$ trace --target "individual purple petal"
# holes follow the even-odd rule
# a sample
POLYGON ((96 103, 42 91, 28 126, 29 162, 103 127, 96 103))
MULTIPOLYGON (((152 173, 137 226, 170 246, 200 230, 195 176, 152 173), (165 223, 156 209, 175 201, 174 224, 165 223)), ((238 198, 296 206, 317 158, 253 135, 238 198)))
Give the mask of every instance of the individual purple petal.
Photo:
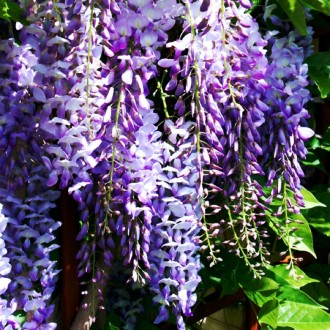
POLYGON ((167 320, 168 320, 169 316, 169 313, 166 307, 165 306, 161 306, 160 311, 159 309, 159 313, 154 321, 155 324, 158 324, 167 320))
POLYGON ((210 0, 203 0, 203 1, 200 7, 200 11, 202 12, 206 12, 208 9, 210 5, 210 0))
POLYGON ((88 231, 89 227, 88 224, 84 224, 82 228, 78 234, 76 239, 79 240, 83 239, 86 235, 88 231))
POLYGON ((0 294, 1 294, 5 293, 8 287, 8 286, 11 281, 10 279, 4 277, 0 277, 0 294))
POLYGON ((150 47, 157 42, 158 36, 159 35, 155 32, 150 30, 146 30, 140 37, 140 42, 141 46, 146 47, 150 47))
POLYGON ((46 97, 42 89, 41 89, 37 87, 36 86, 33 90, 33 97, 38 101, 44 103, 46 102, 46 97))
POLYGON ((31 330, 39 328, 38 327, 38 325, 36 321, 32 320, 33 321, 25 322, 24 325, 24 330, 27 329, 25 330, 31 329, 31 330))
POLYGON ((177 62, 177 60, 173 59, 162 59, 158 61, 158 65, 164 68, 168 68, 174 66, 177 62))
POLYGON ((127 85, 131 85, 133 81, 133 71, 131 69, 127 69, 122 75, 122 79, 127 85))
POLYGON ((304 141, 308 140, 309 139, 315 134, 313 130, 307 127, 298 126, 297 130, 298 130, 299 137, 304 141))
POLYGON ((15 278, 16 282, 20 284, 24 289, 28 289, 27 290, 32 288, 32 284, 30 279, 23 276, 19 276, 15 278))
POLYGON ((250 9, 251 7, 251 2, 248 0, 239 0, 239 2, 243 8, 244 7, 246 9, 250 9))
POLYGON ((115 24, 115 28, 118 33, 125 37, 130 37, 132 34, 132 30, 130 25, 129 20, 124 19, 117 21, 115 24))
POLYGON ((57 183, 58 179, 58 176, 56 172, 51 172, 48 179, 47 184, 49 187, 53 186, 57 183))

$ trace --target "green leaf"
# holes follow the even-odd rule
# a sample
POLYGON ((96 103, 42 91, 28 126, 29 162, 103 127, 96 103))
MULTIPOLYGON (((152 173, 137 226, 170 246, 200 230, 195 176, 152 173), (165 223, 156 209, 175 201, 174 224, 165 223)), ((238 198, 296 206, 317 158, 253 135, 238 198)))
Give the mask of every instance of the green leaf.
POLYGON ((252 13, 256 8, 263 5, 262 1, 264 0, 252 0, 251 3, 252 1, 252 6, 248 11, 248 13, 252 13))
POLYGON ((21 325, 23 325, 25 323, 26 319, 26 313, 21 311, 15 311, 17 312, 13 312, 15 313, 13 314, 17 320, 20 324, 21 325))
POLYGON ((293 277, 289 275, 289 271, 286 269, 286 265, 282 264, 274 266, 269 266, 266 272, 266 276, 270 277, 280 285, 286 285, 290 286, 294 288, 300 288, 310 283, 318 282, 318 280, 311 278, 308 277, 301 269, 297 267, 295 268, 297 276, 297 278, 293 278, 293 277))
POLYGON ((198 290, 203 291, 212 288, 219 288, 220 290, 221 278, 219 277, 219 273, 213 271, 215 270, 209 267, 202 264, 202 267, 199 273, 202 279, 198 287, 198 290))
MULTIPOLYGON (((216 288, 221 284, 221 296, 229 295, 233 294, 239 290, 243 285, 244 287, 253 280, 253 275, 249 268, 246 265, 243 259, 239 257, 232 253, 227 252, 223 250, 220 255, 223 261, 215 264, 212 268, 208 266, 208 261, 202 257, 201 259, 206 269, 202 268, 202 278, 204 281, 204 275, 207 280, 206 289, 211 284, 216 288), (207 276, 205 272, 208 272, 207 276), (219 278, 220 282, 217 282, 219 278)), ((203 282, 201 285, 203 286, 203 282)))
POLYGON ((108 330, 119 330, 121 329, 117 327, 110 323, 108 325, 108 330))
POLYGON ((270 325, 273 329, 277 329, 277 323, 279 311, 279 303, 277 299, 274 299, 267 301, 261 308, 258 314, 258 320, 260 324, 266 324, 270 325))
MULTIPOLYGON (((292 221, 288 225, 288 231, 293 231, 287 235, 283 235, 282 239, 286 246, 294 250, 300 251, 304 251, 309 253, 316 258, 316 256, 313 245, 313 236, 309 224, 301 213, 299 214, 290 213, 288 218, 292 221), (296 220, 300 222, 300 223, 293 222, 296 220)), ((284 228, 285 224, 283 220, 283 217, 279 218, 271 215, 270 213, 266 212, 267 216, 269 220, 269 227, 274 231, 276 235, 281 235, 281 227, 284 228)))
POLYGON ((107 330, 116 330, 120 329, 121 323, 120 318, 115 312, 112 308, 111 310, 107 316, 107 330))
MULTIPOLYGON (((317 282, 319 283, 311 283, 307 285, 303 288, 303 291, 319 303, 328 308, 330 308, 330 291, 328 287, 322 282, 317 282)), ((328 276, 329 278, 329 274, 328 272, 328 276)))
POLYGON ((277 1, 282 8, 286 13, 297 30, 300 34, 304 36, 307 35, 306 19, 304 10, 302 5, 301 4, 298 0, 277 0, 277 1))
POLYGON ((321 201, 323 202, 326 207, 325 208, 321 207, 319 207, 307 210, 302 210, 304 215, 308 220, 309 224, 314 228, 323 234, 330 237, 330 192, 326 191, 317 194, 317 198, 321 201))
POLYGON ((8 20, 10 20, 9 9, 8 3, 4 0, 0 0, 0 18, 8 20))
POLYGON ((330 152, 330 146, 328 145, 321 145, 320 148, 329 152, 330 152))
POLYGON ((272 300, 275 298, 277 292, 279 287, 277 283, 272 279, 270 278, 264 277, 260 279, 258 279, 250 280, 248 284, 248 285, 243 286, 244 291, 248 298, 252 301, 257 305, 259 306, 263 306, 267 301, 272 300))
POLYGON ((278 326, 284 326, 291 327, 298 330, 325 329, 330 329, 330 315, 322 309, 324 306, 318 304, 310 297, 302 291, 298 289, 294 289, 291 287, 283 286, 281 294, 277 298, 279 302, 278 326))
POLYGON ((300 191, 304 199, 305 206, 302 208, 307 209, 308 209, 316 207, 326 207, 326 205, 317 200, 315 196, 309 191, 306 188, 302 187, 301 191, 300 191))
POLYGON ((326 171, 324 169, 324 167, 319 158, 317 155, 309 150, 309 151, 305 160, 302 160, 302 163, 307 166, 311 166, 316 167, 322 170, 322 171, 326 171))
MULTIPOLYGON (((279 216, 273 214, 273 212, 277 212, 278 207, 287 207, 282 199, 276 197, 269 205, 269 210, 265 210, 269 226, 276 234, 282 237, 282 241, 291 249, 308 252, 316 258, 316 256, 313 245, 313 236, 309 224, 301 213, 297 214, 293 212, 289 212, 288 210, 279 216), (283 236, 283 230, 287 233, 283 236)), ((305 190, 307 205, 311 207, 319 206, 323 203, 318 202, 312 194, 305 190)), ((286 192, 293 204, 295 203, 293 193, 291 190, 287 189, 286 192)))
POLYGON ((280 287, 280 292, 277 297, 278 301, 279 299, 280 305, 286 302, 289 302, 294 303, 302 307, 304 307, 300 305, 304 305, 306 309, 307 308, 312 307, 320 309, 326 309, 326 307, 318 303, 304 292, 298 288, 294 288, 290 286, 285 286, 285 285, 280 287))
POLYGON ((310 144, 310 148, 314 149, 314 150, 318 148, 320 145, 320 139, 315 135, 313 137, 312 136, 308 142, 309 146, 310 144))
POLYGON ((308 69, 309 75, 315 82, 318 87, 320 94, 322 98, 326 98, 330 93, 330 52, 321 52, 312 55, 305 59, 305 61, 308 65, 308 69))
POLYGON ((297 220, 301 222, 299 224, 292 222, 287 226, 292 229, 295 228, 299 228, 291 234, 288 238, 282 238, 288 246, 295 250, 308 252, 317 259, 313 246, 313 238, 311 230, 309 224, 301 213, 299 214, 290 214, 291 220, 297 220))
POLYGON ((10 21, 10 20, 23 23, 24 25, 26 22, 26 20, 22 18, 23 10, 18 4, 9 0, 0 0, 0 18, 5 19, 10 21))
POLYGON ((310 225, 318 231, 323 234, 329 237, 330 237, 330 222, 321 217, 319 218, 310 218, 309 221, 310 225))
POLYGON ((330 16, 330 1, 328 0, 299 0, 302 4, 310 8, 325 14, 326 15, 330 16))

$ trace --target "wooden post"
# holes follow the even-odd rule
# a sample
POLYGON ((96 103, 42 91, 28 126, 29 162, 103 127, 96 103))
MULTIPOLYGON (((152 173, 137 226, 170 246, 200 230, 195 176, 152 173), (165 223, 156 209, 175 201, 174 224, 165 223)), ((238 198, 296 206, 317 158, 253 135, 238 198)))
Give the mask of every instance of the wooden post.
POLYGON ((246 322, 246 330, 258 330, 260 329, 258 321, 256 316, 257 310, 256 311, 257 306, 254 305, 251 301, 247 299, 246 302, 245 316, 246 322))
POLYGON ((61 233, 60 264, 62 270, 60 274, 61 292, 60 311, 61 317, 59 321, 59 329, 66 330, 70 329, 70 327, 74 319, 79 308, 81 298, 79 285, 79 281, 77 275, 77 269, 78 263, 76 257, 78 250, 78 244, 76 240, 76 237, 78 233, 77 206, 72 197, 66 192, 62 192, 59 203, 61 220, 62 220, 61 233))

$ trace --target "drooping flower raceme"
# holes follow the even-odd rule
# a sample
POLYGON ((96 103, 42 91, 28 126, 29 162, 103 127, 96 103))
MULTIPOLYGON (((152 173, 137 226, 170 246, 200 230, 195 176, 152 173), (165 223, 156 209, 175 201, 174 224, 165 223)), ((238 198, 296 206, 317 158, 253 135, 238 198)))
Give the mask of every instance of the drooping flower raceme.
MULTIPOLYGON (((236 252, 256 257, 262 253, 256 218, 263 208, 259 200, 263 193, 260 185, 252 179, 253 175, 265 175, 258 162, 258 157, 262 154, 261 139, 258 129, 265 121, 264 115, 269 107, 261 100, 261 95, 269 88, 264 78, 267 69, 266 46, 267 42, 261 37, 258 24, 246 11, 250 6, 249 2, 229 1, 192 2, 186 1, 186 19, 184 25, 189 33, 185 34, 181 39, 168 43, 168 47, 175 47, 175 58, 162 60, 158 63, 165 68, 171 67, 170 73, 171 79, 166 88, 169 91, 173 90, 178 99, 175 106, 180 114, 190 110, 196 118, 199 138, 199 151, 204 172, 202 181, 210 196, 220 193, 223 205, 210 205, 218 210, 223 206, 228 210, 228 221, 223 221, 230 230, 238 231, 241 239, 245 241, 246 248, 236 246, 236 252), (192 103, 191 108, 183 102, 185 98, 192 103), (233 211, 235 214, 236 222, 231 221, 233 211), (189 50, 187 55, 181 55, 184 50, 189 50)), ((211 227, 218 231, 218 226, 211 227)))
MULTIPOLYGON (((312 32, 309 28, 308 37, 301 37, 297 31, 290 31, 289 22, 279 21, 277 17, 272 15, 270 10, 270 19, 275 23, 279 31, 271 32, 267 35, 270 50, 269 63, 267 70, 267 80, 271 88, 263 95, 264 101, 270 106, 267 115, 267 123, 262 131, 264 138, 263 148, 264 160, 268 175, 268 185, 272 185, 274 180, 286 182, 294 193, 296 206, 288 199, 289 207, 299 213, 298 208, 304 204, 301 192, 300 178, 304 176, 299 160, 306 158, 307 150, 303 143, 315 133, 307 126, 306 119, 310 117, 307 111, 304 107, 311 97, 307 87, 309 83, 307 75, 308 66, 303 63, 306 56, 310 55, 311 51, 312 32)), ((278 184, 273 190, 272 197, 282 193, 282 185, 278 184)))
POLYGON ((11 306, 9 304, 7 300, 1 298, 2 294, 6 292, 9 284, 11 280, 7 276, 11 270, 10 259, 6 255, 7 251, 5 246, 5 242, 2 237, 7 225, 8 220, 2 213, 2 206, 0 203, 0 324, 2 329, 8 329, 11 327, 8 325, 16 326, 18 323, 13 315, 16 306, 13 300, 11 306))
POLYGON ((34 99, 35 87, 34 80, 35 76, 31 67, 37 63, 37 59, 31 50, 32 46, 26 45, 19 46, 12 40, 2 41, 0 46, 1 68, 0 88, 1 92, 0 107, 0 114, 2 121, 0 146, 1 154, 0 201, 3 205, 2 213, 9 219, 3 237, 12 268, 8 276, 11 281, 4 295, 7 300, 15 299, 17 310, 26 311, 27 317, 22 328, 36 328, 40 326, 50 329, 57 327, 54 323, 47 323, 54 307, 49 301, 54 290, 58 272, 55 268, 56 261, 50 260, 50 252, 59 246, 52 243, 55 237, 53 233, 60 225, 50 217, 50 210, 55 206, 54 202, 59 196, 58 192, 47 187, 47 181, 50 171, 42 164, 40 144, 42 145, 38 129, 39 115, 39 102, 34 99))
MULTIPOLYGON (((154 214, 152 207, 152 200, 155 196, 157 190, 155 180, 161 167, 162 143, 159 142, 161 135, 156 126, 159 118, 154 109, 152 101, 148 98, 149 94, 148 82, 158 73, 154 63, 159 59, 159 48, 166 43, 167 39, 166 31, 172 27, 174 23, 173 17, 179 15, 180 11, 174 11, 174 3, 170 4, 172 10, 164 13, 164 2, 160 1, 155 5, 150 1, 136 2, 118 2, 116 6, 109 6, 105 1, 106 8, 101 15, 101 25, 105 28, 102 33, 103 39, 103 46, 107 68, 111 68, 108 74, 112 77, 110 91, 113 97, 104 109, 104 117, 102 129, 99 136, 103 141, 95 153, 99 155, 98 164, 92 171, 98 178, 105 192, 103 203, 107 204, 105 218, 101 227, 114 233, 120 238, 121 254, 124 264, 133 264, 133 279, 144 282, 148 275, 144 270, 150 267, 148 257, 150 239, 151 219, 154 214)), ((109 246, 106 256, 107 260, 112 259, 112 253, 109 246)), ((103 73, 107 72, 104 67, 103 73)))
POLYGON ((161 305, 159 314, 154 323, 158 323, 167 320, 171 309, 177 320, 178 329, 185 329, 183 316, 192 316, 191 309, 197 298, 195 291, 200 279, 198 272, 201 267, 198 254, 198 236, 201 226, 200 220, 202 216, 200 186, 201 180, 194 137, 190 135, 194 125, 190 122, 185 122, 179 119, 176 124, 169 120, 165 121, 165 131, 168 135, 168 142, 171 147, 164 154, 164 166, 157 179, 158 193, 152 204, 157 213, 153 218, 152 222, 151 243, 149 257, 151 262, 150 275, 150 289, 155 295, 153 300, 161 305))

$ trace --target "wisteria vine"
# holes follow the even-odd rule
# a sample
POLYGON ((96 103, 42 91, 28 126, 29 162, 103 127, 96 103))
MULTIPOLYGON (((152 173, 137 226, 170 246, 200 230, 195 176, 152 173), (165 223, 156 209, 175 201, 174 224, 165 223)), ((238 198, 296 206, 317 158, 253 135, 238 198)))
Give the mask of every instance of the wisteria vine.
MULTIPOLYGON (((131 298, 136 290, 152 296, 159 309, 155 324, 167 321, 171 313, 176 317, 178 329, 185 329, 184 317, 190 317, 197 298, 197 288, 200 282, 201 256, 205 256, 211 266, 221 261, 221 250, 225 249, 244 259, 256 278, 263 275, 263 266, 269 263, 267 209, 274 199, 284 200, 276 213, 286 217, 288 212, 298 212, 303 203, 300 180, 304 176, 300 163, 307 153, 304 142, 314 134, 307 126, 308 111, 304 107, 310 99, 305 58, 312 52, 311 37, 301 37, 290 25, 273 14, 271 5, 261 23, 249 14, 250 0, 122 0, 60 1, 16 2, 23 10, 26 23, 11 28, 17 32, 0 42, 0 325, 5 329, 54 329, 57 325, 49 320, 54 308, 52 297, 59 271, 50 253, 59 246, 54 241, 61 220, 52 218, 52 211, 61 192, 67 190, 78 204, 80 231, 76 239, 80 242, 78 276, 90 279, 91 283, 102 282, 109 289, 103 297, 104 308, 119 308, 125 329, 133 329, 137 321, 136 313, 142 313, 141 297, 131 298), (264 33, 259 25, 270 21, 274 29, 264 33), (25 311, 25 322, 20 325, 15 311, 25 311), (106 283, 124 281, 125 290, 106 283)), ((278 232, 292 255, 287 217, 286 225, 278 232)), ((91 307, 95 316, 98 305, 91 307)), ((95 291, 92 296, 103 294, 95 291)))

